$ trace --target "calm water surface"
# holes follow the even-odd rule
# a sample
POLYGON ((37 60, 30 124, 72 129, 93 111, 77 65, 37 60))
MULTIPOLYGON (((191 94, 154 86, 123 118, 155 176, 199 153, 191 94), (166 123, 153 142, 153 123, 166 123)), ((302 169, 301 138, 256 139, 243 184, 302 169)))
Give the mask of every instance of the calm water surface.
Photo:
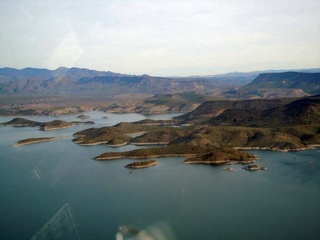
MULTIPOLYGON (((80 125, 73 128, 49 132, 40 131, 36 128, 0 127, 0 239, 5 240, 29 239, 39 231, 66 202, 72 207, 73 216, 78 228, 80 239, 85 240, 115 239, 120 226, 125 225, 141 230, 161 231, 182 240, 209 239, 320 239, 320 153, 318 149, 294 153, 286 153, 263 151, 251 151, 260 157, 259 164, 268 167, 268 171, 249 172, 236 165, 234 172, 226 172, 220 167, 197 165, 183 165, 183 158, 160 158, 158 166, 146 169, 132 170, 123 167, 133 160, 126 159, 104 162, 93 161, 93 157, 107 151, 125 151, 138 148, 130 145, 119 148, 112 148, 104 145, 88 146, 80 146, 72 143, 72 137, 39 144, 14 147, 14 143, 18 140, 29 137, 58 136, 71 136, 74 132, 91 127, 111 126, 121 121, 138 121, 147 117, 139 114, 109 114, 98 112, 90 112, 91 120, 98 124, 91 126, 80 125)), ((27 117, 34 120, 45 121, 56 119, 52 117, 27 117)), ((173 115, 147 116, 156 119, 170 119, 173 115)), ((66 116, 58 118, 69 121, 77 120, 75 116, 66 116)), ((1 117, 0 122, 10 121, 13 117, 1 117)))

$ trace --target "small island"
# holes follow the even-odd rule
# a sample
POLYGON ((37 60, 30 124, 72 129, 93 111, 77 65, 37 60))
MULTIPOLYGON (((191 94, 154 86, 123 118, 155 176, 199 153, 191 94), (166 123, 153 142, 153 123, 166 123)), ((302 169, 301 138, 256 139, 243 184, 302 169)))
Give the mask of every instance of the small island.
POLYGON ((265 167, 254 164, 250 165, 248 165, 243 168, 246 170, 251 171, 266 170, 268 169, 265 167))
POLYGON ((42 126, 41 124, 40 130, 45 131, 59 130, 62 129, 73 127, 75 124, 72 122, 68 122, 61 120, 53 120, 53 121, 45 123, 42 126))
POLYGON ((82 119, 86 119, 90 118, 90 116, 82 114, 78 116, 77 117, 77 118, 82 119))
POLYGON ((138 169, 141 168, 146 168, 157 165, 159 163, 155 160, 146 160, 148 161, 144 161, 134 162, 129 164, 124 167, 128 168, 138 169))
POLYGON ((29 138, 21 140, 20 140, 14 145, 19 146, 25 145, 38 143, 52 141, 56 139, 56 137, 42 137, 38 138, 29 138))

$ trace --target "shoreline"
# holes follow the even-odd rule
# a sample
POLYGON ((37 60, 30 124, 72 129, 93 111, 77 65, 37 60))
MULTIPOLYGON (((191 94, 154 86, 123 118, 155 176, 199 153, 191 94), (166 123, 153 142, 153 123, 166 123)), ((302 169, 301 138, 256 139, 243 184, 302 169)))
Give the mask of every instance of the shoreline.
POLYGON ((259 157, 258 157, 245 161, 232 161, 226 160, 208 161, 190 161, 186 160, 185 159, 184 164, 197 164, 214 165, 221 165, 228 164, 226 165, 240 164, 244 164, 242 165, 254 163, 259 160, 259 157))
POLYGON ((129 142, 124 142, 126 143, 114 144, 108 144, 106 143, 107 146, 112 147, 121 147, 129 144, 129 142))
POLYGON ((49 127, 41 127, 40 130, 45 131, 49 131, 60 130, 70 128, 75 126, 75 124, 73 124, 69 126, 57 127, 51 127, 53 128, 49 127))
POLYGON ((92 159, 99 161, 105 161, 109 160, 124 159, 126 158, 131 159, 142 159, 153 158, 170 157, 192 157, 196 155, 194 154, 164 154, 162 155, 151 155, 147 156, 133 157, 123 156, 125 155, 110 157, 95 157, 92 159))
POLYGON ((130 144, 138 146, 151 145, 166 145, 170 142, 151 142, 147 143, 149 142, 145 142, 139 143, 134 142, 130 143, 130 144))
POLYGON ((105 141, 93 143, 86 143, 78 142, 74 141, 73 143, 84 146, 91 146, 103 144, 106 144, 110 141, 105 141))
MULTIPOLYGON (((62 112, 66 109, 62 108, 61 109, 56 111, 52 110, 51 114, 45 113, 44 114, 44 109, 41 107, 38 108, 37 107, 30 109, 32 110, 37 111, 37 113, 29 114, 25 114, 23 113, 24 109, 18 109, 17 112, 2 114, 0 114, 0 117, 17 117, 21 116, 26 117, 56 117, 71 116, 75 116, 81 114, 87 114, 88 112, 95 111, 103 113, 112 114, 125 114, 136 113, 148 116, 148 115, 152 115, 173 114, 181 114, 188 113, 185 111, 151 111, 145 112, 141 111, 141 112, 134 110, 129 110, 125 111, 121 110, 106 110, 100 107, 96 108, 97 107, 88 107, 88 110, 83 110, 79 109, 78 111, 70 112, 62 112)), ((6 107, 1 107, 0 109, 3 110, 9 109, 6 107)), ((81 104, 79 107, 81 108, 81 104)))
POLYGON ((289 152, 295 152, 309 150, 315 149, 320 147, 320 144, 310 144, 305 147, 293 149, 285 149, 270 147, 233 147, 234 149, 239 150, 253 150, 270 151, 289 152))
POLYGON ((108 146, 113 147, 119 147, 127 145, 145 146, 150 145, 166 145, 170 142, 154 142, 134 143, 128 142, 117 144, 109 144, 107 143, 111 141, 105 141, 90 143, 83 143, 79 141, 79 142, 74 141, 75 144, 87 146, 92 146, 96 145, 105 144, 108 146))

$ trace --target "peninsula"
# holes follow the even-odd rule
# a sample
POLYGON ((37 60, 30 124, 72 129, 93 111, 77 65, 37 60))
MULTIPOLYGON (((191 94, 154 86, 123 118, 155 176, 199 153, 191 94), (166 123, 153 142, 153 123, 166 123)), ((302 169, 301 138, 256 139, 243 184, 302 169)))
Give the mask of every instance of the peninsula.
POLYGON ((29 138, 21 140, 20 140, 14 145, 16 146, 20 146, 25 145, 38 143, 52 141, 56 139, 56 137, 43 137, 39 138, 29 138))

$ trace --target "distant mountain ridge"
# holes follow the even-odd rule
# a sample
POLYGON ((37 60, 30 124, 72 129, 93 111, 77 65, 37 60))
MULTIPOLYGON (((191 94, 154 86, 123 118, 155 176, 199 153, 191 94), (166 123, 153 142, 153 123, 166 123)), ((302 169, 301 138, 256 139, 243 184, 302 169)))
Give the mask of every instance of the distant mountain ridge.
POLYGON ((99 71, 82 68, 70 68, 60 67, 55 70, 42 69, 36 68, 26 68, 19 70, 20 69, 10 68, 0 68, 0 76, 4 76, 17 78, 36 77, 51 78, 60 76, 61 77, 67 77, 73 79, 73 80, 78 79, 85 77, 108 76, 127 76, 124 74, 115 73, 108 71, 99 71))
POLYGON ((225 88, 233 86, 240 86, 250 82, 252 78, 242 78, 238 81, 234 78, 228 82, 220 79, 196 78, 181 78, 157 77, 146 75, 130 75, 103 71, 99 71, 80 68, 66 68, 62 67, 54 70, 31 68, 27 68, 19 70, 12 68, 0 68, 0 94, 29 94, 52 95, 60 94, 95 95, 109 94, 112 95, 132 93, 144 93, 159 94, 189 92, 209 92, 213 89, 224 87, 225 88))
POLYGON ((158 77, 146 75, 132 75, 116 73, 108 71, 99 71, 82 68, 67 68, 61 67, 55 70, 31 68, 25 68, 20 70, 12 68, 0 68, 0 94, 9 95, 92 95, 108 95, 112 96, 122 94, 168 94, 188 92, 205 93, 211 93, 218 89, 225 89, 225 95, 233 97, 266 97, 293 96, 301 97, 310 94, 316 94, 320 93, 319 80, 320 73, 306 73, 317 71, 317 69, 301 70, 305 72, 273 73, 263 73, 259 72, 241 73, 233 73, 205 76, 197 76, 180 78, 166 77, 158 77), (265 89, 272 89, 270 92, 265 89), (263 93, 259 90, 263 88, 263 93))

